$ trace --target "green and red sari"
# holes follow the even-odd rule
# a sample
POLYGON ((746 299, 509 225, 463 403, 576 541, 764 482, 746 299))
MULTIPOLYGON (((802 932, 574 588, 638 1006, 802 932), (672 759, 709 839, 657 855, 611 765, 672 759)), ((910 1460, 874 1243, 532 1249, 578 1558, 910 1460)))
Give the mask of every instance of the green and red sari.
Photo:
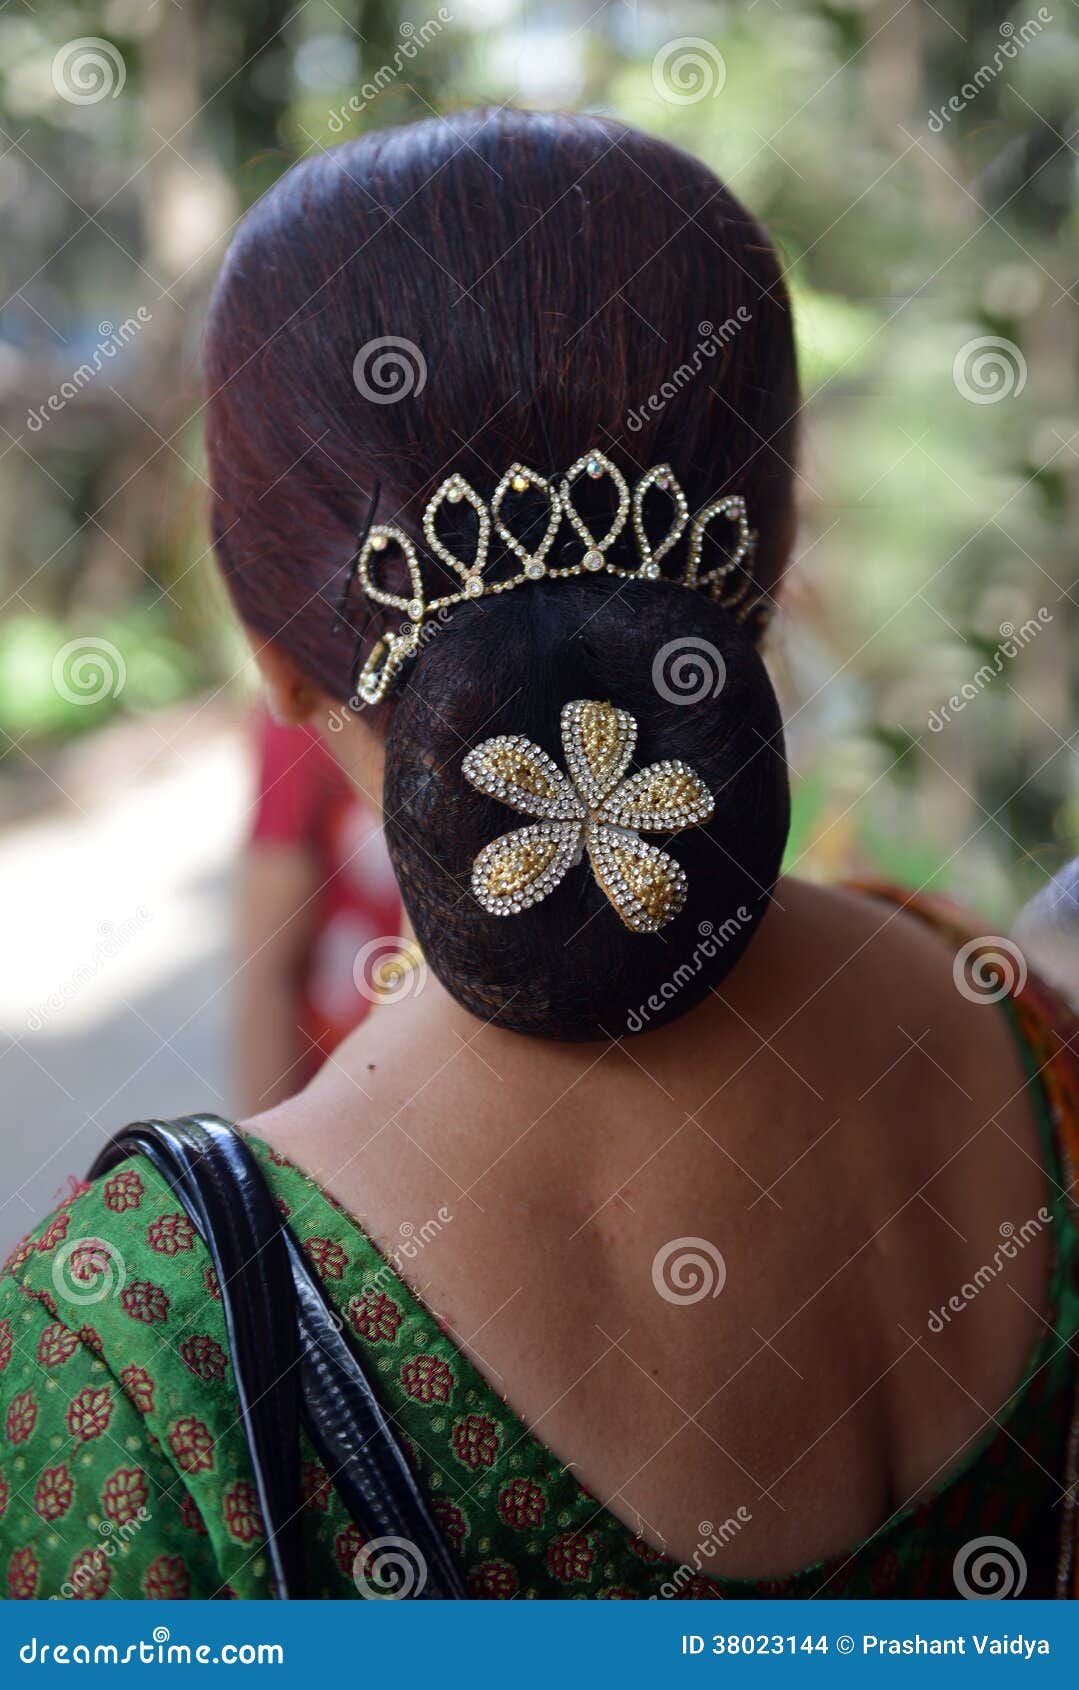
MULTIPOLYGON (((955 1597, 959 1556, 980 1538, 1004 1539, 1018 1551, 1026 1596, 1072 1594, 1074 1506, 1070 1443, 1079 1323, 1079 1249, 1073 1209, 1072 1150, 1079 1140, 1079 1061, 1075 1053, 1076 1023, 1031 979, 1010 1005, 1041 1124, 1054 1249, 1047 1325, 1011 1398, 938 1492, 899 1512, 843 1555, 771 1582, 722 1579, 722 1547, 688 1568, 661 1557, 589 1494, 507 1407, 360 1227, 311 1180, 255 1139, 252 1144, 286 1218, 367 1361, 474 1598, 955 1597)), ((0 1590, 12 1598, 264 1597, 273 1594, 262 1527, 233 1385, 220 1296, 207 1252, 165 1183, 146 1162, 132 1161, 70 1196, 13 1252, 0 1283, 0 1590)), ((365 1582, 353 1576, 362 1542, 311 1447, 304 1447, 303 1520, 310 1594, 329 1599, 358 1598, 365 1582)), ((923 900, 917 908, 957 938, 966 936, 941 907, 923 900)))

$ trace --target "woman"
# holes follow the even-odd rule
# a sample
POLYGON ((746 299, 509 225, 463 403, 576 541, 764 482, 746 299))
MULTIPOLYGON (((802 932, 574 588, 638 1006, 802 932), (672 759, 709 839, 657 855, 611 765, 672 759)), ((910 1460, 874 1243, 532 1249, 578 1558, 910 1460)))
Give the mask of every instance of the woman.
MULTIPOLYGON (((208 330, 209 432, 218 556, 279 717, 328 729, 359 787, 381 802, 389 851, 423 960, 298 1096, 243 1125, 282 1211, 363 1357, 471 1595, 483 1597, 1051 1595, 1072 1509, 1067 1449, 1074 1369, 1076 1239, 1062 1142, 1077 1119, 1071 1029, 1033 986, 986 1009, 955 964, 960 940, 937 910, 778 877, 788 826, 788 784, 777 703, 756 646, 792 543, 796 379, 788 303, 775 255, 761 229, 702 164, 608 120, 494 111, 372 135, 294 168, 246 219, 217 286, 208 330)), ((4 1569, 12 1595, 267 1595, 271 1580, 215 1282, 202 1244, 159 1175, 135 1158, 62 1207, 21 1249, 4 1284, 4 1569)), ((307 1451, 303 1537, 312 1594, 366 1595, 360 1540, 328 1475, 307 1451)))
POLYGON ((377 989, 378 965, 393 956, 400 927, 400 902, 377 820, 316 731, 286 727, 261 710, 254 724, 257 794, 250 836, 237 879, 237 940, 241 963, 236 982, 236 1079, 241 1111, 253 1115, 286 1099, 300 1089, 367 1012, 377 989))

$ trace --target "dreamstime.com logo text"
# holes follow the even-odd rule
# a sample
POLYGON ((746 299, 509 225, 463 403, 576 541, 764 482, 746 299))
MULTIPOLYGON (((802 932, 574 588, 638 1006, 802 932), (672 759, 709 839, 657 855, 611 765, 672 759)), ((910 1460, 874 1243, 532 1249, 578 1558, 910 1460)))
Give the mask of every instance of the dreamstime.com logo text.
MULTIPOLYGON (((414 1262, 426 1247, 437 1238, 454 1217, 452 1211, 442 1204, 433 1217, 417 1228, 411 1221, 402 1222, 399 1228, 401 1243, 388 1252, 385 1260, 373 1274, 365 1278, 358 1304, 350 1306, 350 1320, 366 1336, 382 1336, 377 1305, 379 1295, 401 1275, 404 1264, 414 1262)), ((409 1363, 405 1367, 413 1367, 417 1364, 409 1363)))
POLYGON ((629 1032, 635 1033, 644 1030, 651 1018, 659 1013, 685 989, 700 973, 706 962, 715 958, 723 947, 740 932, 751 919, 751 911, 744 905, 739 905, 733 915, 717 926, 709 920, 702 921, 698 927, 699 941, 688 960, 680 965, 669 978, 643 1003, 628 1013, 626 1025, 629 1032))
POLYGON ((939 1335, 957 1314, 961 1314, 1021 1253, 1030 1242, 1041 1234, 1044 1227, 1051 1224, 1052 1218, 1051 1212, 1043 1206, 1017 1230, 1012 1222, 1003 1222, 999 1228, 1001 1243, 994 1252, 991 1260, 979 1267, 972 1277, 938 1309, 930 1310, 927 1320, 927 1328, 933 1335, 939 1335))
POLYGON ((26 1023, 29 1032, 39 1032, 47 1025, 48 1021, 78 997, 82 991, 96 979, 109 962, 118 956, 152 918, 149 910, 140 904, 133 915, 118 923, 102 922, 98 928, 99 937, 87 958, 41 1002, 27 1010, 26 1023))
POLYGON ((59 413, 87 387, 110 361, 131 342, 140 331, 152 321, 152 312, 140 305, 133 316, 127 318, 117 326, 106 320, 99 325, 99 339, 88 359, 83 361, 42 404, 27 413, 26 426, 32 432, 40 432, 49 421, 51 416, 59 413))
POLYGON ((1006 665, 1054 619, 1053 612, 1044 606, 1017 628, 1012 622, 1006 621, 1000 624, 1001 641, 990 658, 983 663, 968 682, 940 708, 931 711, 927 723, 929 730, 938 734, 949 721, 982 693, 1003 671, 1006 665))
POLYGON ((716 1525, 709 1521, 702 1521, 699 1526, 700 1540, 689 1561, 682 1563, 662 1586, 653 1600, 679 1598, 705 1570, 705 1562, 710 1561, 747 1525, 752 1522, 753 1515, 747 1507, 740 1505, 733 1515, 716 1525))
POLYGON ((669 401, 673 399, 699 375, 706 360, 713 359, 752 319, 752 313, 746 306, 739 306, 733 316, 729 317, 716 329, 710 320, 698 323, 699 340, 690 359, 680 364, 660 386, 657 392, 650 395, 643 404, 628 411, 626 425, 631 432, 639 432, 650 418, 661 413, 669 401))
MULTIPOLYGON (((442 606, 437 612, 427 617, 417 630, 412 622, 402 623, 398 631, 398 637, 406 639, 413 650, 418 654, 453 621, 454 608, 442 606)), ((347 727, 350 716, 360 714, 366 707, 363 698, 358 693, 352 695, 345 706, 331 710, 326 720, 326 730, 331 733, 341 732, 347 727)))
POLYGON ((150 1638, 123 1645, 103 1642, 70 1644, 39 1641, 35 1635, 20 1647, 19 1659, 25 1665, 156 1666, 227 1665, 284 1665, 284 1646, 276 1643, 254 1643, 188 1644, 172 1642, 169 1629, 163 1625, 154 1627, 150 1638))
POLYGON ((452 14, 448 8, 440 7, 435 17, 417 27, 407 21, 400 23, 401 39, 389 62, 383 64, 372 77, 363 83, 357 93, 330 115, 327 126, 334 136, 341 135, 352 119, 366 111, 372 101, 399 77, 423 47, 442 34, 444 28, 452 22, 452 14))
POLYGON ((107 1518, 101 1521, 98 1528, 101 1540, 98 1545, 80 1552, 72 1563, 69 1577, 53 1600, 76 1600, 95 1599, 104 1593, 108 1583, 108 1562, 117 1555, 118 1545, 126 1545, 152 1517, 146 1505, 140 1505, 130 1519, 119 1525, 107 1518))
POLYGON ((999 76, 1009 61, 1015 59, 1023 48, 1040 35, 1045 27, 1053 20, 1053 14, 1043 5, 1033 17, 1026 20, 1018 27, 1007 19, 999 27, 1001 41, 990 60, 982 64, 949 100, 931 112, 928 119, 928 127, 933 134, 940 134, 953 117, 963 112, 974 99, 999 76))

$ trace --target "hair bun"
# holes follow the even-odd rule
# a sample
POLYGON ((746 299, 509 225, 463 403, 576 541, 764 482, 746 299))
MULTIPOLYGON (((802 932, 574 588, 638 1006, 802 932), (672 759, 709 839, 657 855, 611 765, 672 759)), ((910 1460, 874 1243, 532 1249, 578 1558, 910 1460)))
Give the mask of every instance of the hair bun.
POLYGON ((412 924, 430 966, 454 997, 473 1013, 517 1032, 581 1041, 656 1026, 693 1006, 727 973, 744 950, 765 911, 781 862, 789 824, 789 793, 778 704, 765 667, 745 629, 709 599, 668 583, 633 581, 614 594, 607 582, 584 580, 547 585, 463 610, 420 657, 390 720, 386 746, 385 827, 390 854, 412 924), (579 699, 606 699, 638 725, 632 768, 672 762, 687 767, 713 801, 710 816, 658 842, 681 878, 680 907, 670 918, 633 929, 588 861, 559 860, 558 882, 505 920, 474 893, 473 870, 477 859, 489 861, 492 842, 519 829, 523 819, 510 793, 501 795, 478 754, 489 741, 525 739, 561 768, 564 707, 579 699))

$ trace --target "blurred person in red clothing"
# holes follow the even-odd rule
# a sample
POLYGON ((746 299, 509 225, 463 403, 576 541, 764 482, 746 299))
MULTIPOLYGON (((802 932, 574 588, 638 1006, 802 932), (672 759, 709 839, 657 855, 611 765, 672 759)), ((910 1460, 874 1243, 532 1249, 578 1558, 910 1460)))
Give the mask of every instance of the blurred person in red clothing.
POLYGON ((377 995, 378 966, 398 948, 401 918, 400 898, 374 810, 361 798, 315 730, 280 725, 262 710, 256 720, 257 791, 254 820, 238 885, 239 1000, 236 1033, 236 1103, 243 1114, 265 1110, 299 1091, 338 1044, 361 1021, 377 995))

